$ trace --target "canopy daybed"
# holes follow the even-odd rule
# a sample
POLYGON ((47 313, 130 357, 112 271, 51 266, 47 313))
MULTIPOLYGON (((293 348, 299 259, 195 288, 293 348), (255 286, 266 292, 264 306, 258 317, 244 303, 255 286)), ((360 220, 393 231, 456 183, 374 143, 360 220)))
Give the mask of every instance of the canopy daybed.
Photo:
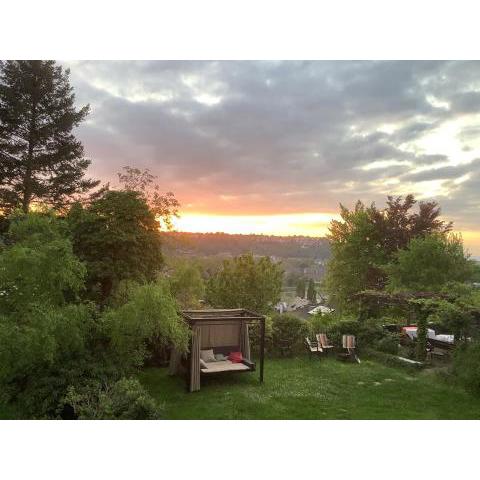
POLYGON ((182 312, 182 316, 191 329, 191 339, 189 352, 187 357, 183 359, 174 349, 171 354, 169 370, 169 374, 178 374, 182 369, 182 362, 188 381, 188 388, 190 392, 200 390, 201 377, 230 372, 254 372, 257 366, 251 361, 249 331, 249 325, 256 323, 260 326, 259 376, 260 382, 263 382, 264 365, 265 317, 245 309, 209 309, 207 310, 186 310, 182 312), (201 352, 212 350, 216 357, 228 356, 234 352, 241 352, 241 360, 235 361, 227 357, 207 363, 201 360, 201 352))

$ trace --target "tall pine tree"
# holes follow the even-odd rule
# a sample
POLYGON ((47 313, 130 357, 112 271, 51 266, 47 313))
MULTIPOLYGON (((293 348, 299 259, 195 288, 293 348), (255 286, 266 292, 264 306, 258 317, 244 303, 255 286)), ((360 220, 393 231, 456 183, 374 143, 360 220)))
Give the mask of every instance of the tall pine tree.
POLYGON ((81 123, 89 113, 89 105, 77 110, 74 104, 74 93, 69 81, 69 69, 65 70, 53 61, 0 61, 0 210, 7 212, 15 207, 20 207, 27 213, 32 203, 42 203, 58 208, 66 204, 73 195, 85 192, 99 183, 83 176, 91 161, 84 157, 83 146, 72 133, 73 129, 81 123))

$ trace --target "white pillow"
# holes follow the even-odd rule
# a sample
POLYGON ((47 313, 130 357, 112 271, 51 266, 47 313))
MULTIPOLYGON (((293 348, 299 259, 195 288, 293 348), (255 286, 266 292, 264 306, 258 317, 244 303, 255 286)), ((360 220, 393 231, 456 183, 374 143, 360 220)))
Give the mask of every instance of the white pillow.
POLYGON ((200 367, 203 368, 208 368, 208 367, 205 361, 201 359, 200 360, 200 367))
POLYGON ((214 354, 213 349, 209 349, 211 350, 201 350, 200 353, 200 358, 204 361, 208 363, 211 362, 215 362, 216 360, 214 354))

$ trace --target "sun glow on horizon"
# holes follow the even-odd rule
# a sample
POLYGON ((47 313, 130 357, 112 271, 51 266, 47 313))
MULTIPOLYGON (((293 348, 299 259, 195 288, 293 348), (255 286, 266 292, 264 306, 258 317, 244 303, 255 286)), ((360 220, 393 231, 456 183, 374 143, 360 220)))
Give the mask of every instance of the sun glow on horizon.
POLYGON ((295 235, 316 236, 323 236, 327 234, 330 221, 339 218, 339 214, 327 213, 308 213, 261 215, 224 215, 193 213, 185 213, 179 218, 173 220, 174 229, 178 231, 202 233, 220 232, 234 234, 257 234, 291 236, 295 235))

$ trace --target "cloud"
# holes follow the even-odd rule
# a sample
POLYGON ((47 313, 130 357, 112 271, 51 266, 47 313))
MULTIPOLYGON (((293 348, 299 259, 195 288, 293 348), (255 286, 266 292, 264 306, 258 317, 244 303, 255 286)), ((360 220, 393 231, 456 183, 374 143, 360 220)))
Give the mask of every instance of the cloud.
POLYGON ((423 193, 426 199, 430 191, 460 225, 473 225, 478 205, 476 190, 480 183, 476 159, 480 157, 480 117, 480 62, 381 62, 314 62, 216 62, 142 62, 73 62, 69 64, 78 104, 91 103, 92 114, 78 132, 93 163, 91 172, 105 180, 113 180, 123 165, 134 165, 149 168, 159 177, 162 188, 174 191, 187 211, 254 214, 337 211, 339 202, 350 204, 359 199, 381 203, 387 194, 401 194, 409 190, 423 193), (425 184, 435 185, 439 188, 425 189, 425 184))

